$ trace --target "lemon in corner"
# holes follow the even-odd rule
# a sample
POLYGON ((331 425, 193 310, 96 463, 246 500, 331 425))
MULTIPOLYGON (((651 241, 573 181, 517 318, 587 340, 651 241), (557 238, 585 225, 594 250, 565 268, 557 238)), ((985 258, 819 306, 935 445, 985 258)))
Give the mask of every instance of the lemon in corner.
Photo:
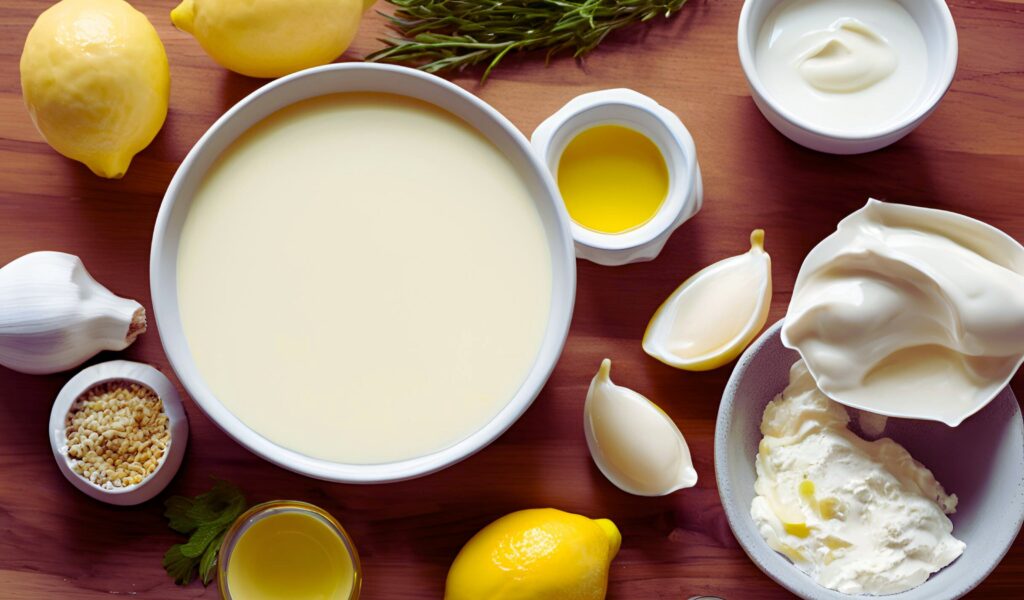
POLYGON ((123 0, 61 0, 40 15, 27 36, 20 62, 21 84, 24 100, 34 123, 49 145, 63 155, 83 163, 97 175, 108 178, 120 178, 125 174, 133 157, 150 143, 162 126, 167 115, 170 83, 167 55, 155 29, 145 16, 123 0))
POLYGON ((621 534, 609 519, 594 519, 549 508, 518 511, 502 517, 484 528, 466 543, 451 566, 446 583, 445 600, 476 600, 500 598, 504 600, 602 600, 606 596, 609 567, 621 544, 621 534))
POLYGON ((358 29, 364 9, 364 0, 193 0, 184 0, 170 13, 174 26, 194 36, 206 53, 225 68, 243 75, 260 78, 274 78, 307 68, 329 63, 337 58, 348 48, 358 29))

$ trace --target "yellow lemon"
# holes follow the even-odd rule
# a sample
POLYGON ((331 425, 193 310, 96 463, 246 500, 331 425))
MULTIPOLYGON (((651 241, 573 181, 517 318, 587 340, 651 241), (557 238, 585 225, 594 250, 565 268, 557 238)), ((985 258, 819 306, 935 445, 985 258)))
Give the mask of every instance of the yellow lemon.
POLYGON ((36 126, 49 144, 63 155, 86 164, 97 175, 109 178, 122 178, 135 154, 147 146, 160 130, 167 114, 170 81, 167 56, 157 33, 146 17, 123 0, 62 0, 42 13, 28 34, 20 61, 21 84, 25 103, 36 126))
POLYGON ((299 70, 332 62, 348 48, 357 31, 364 8, 364 0, 190 0, 184 0, 170 14, 175 27, 193 35, 208 54, 225 68, 250 77, 270 78, 285 75, 299 70))
POLYGON ((493 522, 470 539, 458 554, 450 569, 446 583, 445 600, 602 600, 606 595, 609 565, 619 550, 622 538, 615 525, 607 519, 592 519, 554 509, 532 509, 512 513, 493 522))

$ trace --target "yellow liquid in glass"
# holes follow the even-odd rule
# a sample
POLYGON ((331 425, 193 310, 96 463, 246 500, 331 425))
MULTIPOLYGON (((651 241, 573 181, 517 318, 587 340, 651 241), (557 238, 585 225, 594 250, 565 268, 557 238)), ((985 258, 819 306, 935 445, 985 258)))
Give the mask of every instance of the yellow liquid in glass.
POLYGON ((558 183, 563 200, 572 219, 581 226, 603 233, 621 233, 643 225, 655 215, 665 199, 669 189, 669 176, 664 157, 656 144, 643 134, 623 126, 613 125, 600 125, 583 131, 570 141, 561 157, 558 169, 558 183))
POLYGON ((230 555, 227 571, 228 589, 233 600, 347 600, 352 590, 354 576, 352 560, 343 542, 330 526, 318 519, 305 514, 284 512, 265 517, 255 522, 241 536, 230 555))

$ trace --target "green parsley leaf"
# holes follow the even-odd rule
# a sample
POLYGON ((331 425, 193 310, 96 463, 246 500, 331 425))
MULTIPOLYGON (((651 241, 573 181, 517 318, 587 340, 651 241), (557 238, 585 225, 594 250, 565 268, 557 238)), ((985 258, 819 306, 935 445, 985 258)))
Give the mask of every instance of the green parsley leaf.
POLYGON ((169 521, 169 525, 173 530, 186 535, 198 527, 198 523, 188 515, 190 509, 192 508, 193 500, 179 496, 175 496, 168 499, 165 503, 166 509, 164 515, 169 521))
POLYGON ((180 585, 188 585, 196 576, 197 570, 204 585, 213 580, 219 548, 227 529, 246 509, 247 503, 243 494, 236 486, 224 481, 217 481, 210 491, 191 499, 179 496, 169 498, 165 503, 165 516, 171 529, 190 536, 187 542, 172 546, 164 556, 163 565, 168 574, 180 585))
POLYGON ((175 581, 179 585, 186 585, 192 581, 195 576, 196 564, 195 560, 184 556, 180 550, 182 544, 176 544, 167 551, 162 562, 163 566, 167 572, 175 581))
POLYGON ((219 549, 224 536, 226 532, 222 532, 207 548, 200 559, 199 566, 199 576, 204 586, 208 585, 213 579, 215 575, 219 549))

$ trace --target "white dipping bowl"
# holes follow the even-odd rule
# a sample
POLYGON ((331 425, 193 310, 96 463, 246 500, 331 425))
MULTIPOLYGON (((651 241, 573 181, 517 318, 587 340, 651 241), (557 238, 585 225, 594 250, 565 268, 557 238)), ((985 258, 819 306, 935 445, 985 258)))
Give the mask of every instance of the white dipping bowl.
MULTIPOLYGON (((902 593, 883 596, 887 600, 951 600, 969 593, 995 568, 1012 545, 1024 521, 1024 421, 1014 393, 1007 387, 984 409, 954 429, 938 422, 903 419, 889 419, 884 434, 907 448, 911 455, 931 470, 947 491, 959 497, 957 512, 952 515, 953 535, 967 544, 961 557, 914 589, 902 593)), ((844 600, 873 597, 844 594, 822 587, 765 543, 750 514, 756 478, 755 459, 761 437, 760 426, 765 405, 788 385, 789 369, 800 356, 780 343, 781 321, 769 328, 739 359, 730 378, 720 405, 715 432, 715 470, 720 497, 731 529, 746 553, 763 572, 794 594, 810 600, 844 600)))
POLYGON ((545 384, 561 352, 569 329, 575 295, 576 271, 568 216, 546 167, 535 156, 525 138, 511 122, 479 98, 438 77, 412 69, 387 65, 351 63, 329 65, 302 71, 267 84, 239 102, 214 123, 189 152, 168 187, 157 218, 151 253, 150 273, 153 308, 163 347, 177 376, 198 406, 228 435, 259 456, 286 469, 323 480, 352 483, 372 483, 403 480, 434 472, 464 459, 494 441, 524 413, 545 384), (343 92, 379 92, 409 97, 433 104, 459 117, 491 141, 501 151, 520 174, 535 201, 550 248, 553 280, 551 304, 545 335, 531 369, 515 394, 496 416, 471 435, 438 452, 406 460, 377 464, 349 464, 314 458, 276 444, 254 431, 224 406, 206 384, 191 355, 178 310, 177 263, 180 234, 196 190, 214 161, 246 130, 282 108, 306 99, 343 92))
POLYGON ((811 149, 834 154, 856 154, 870 152, 894 143, 910 133, 933 112, 950 86, 956 70, 958 55, 958 39, 954 22, 945 0, 897 0, 916 21, 924 37, 928 55, 928 72, 925 86, 909 113, 902 118, 875 129, 854 134, 831 130, 813 125, 779 103, 768 92, 756 67, 756 46, 761 29, 770 12, 784 0, 745 0, 740 14, 737 39, 740 62, 755 104, 767 120, 780 132, 792 141, 811 149))
POLYGON ((49 424, 51 448, 58 466, 66 478, 78 489, 93 498, 110 504, 123 506, 140 504, 151 499, 162 491, 171 481, 181 465, 188 439, 189 430, 187 416, 178 392, 168 378, 152 366, 131 361, 115 360, 94 365, 80 371, 61 389, 51 409, 49 424), (136 485, 107 489, 92 483, 74 471, 67 453, 66 418, 76 399, 93 387, 113 381, 126 381, 139 384, 152 390, 160 399, 168 419, 171 441, 155 471, 136 485))
POLYGON ((531 135, 531 144, 556 178, 562 154, 573 139, 587 129, 602 125, 619 125, 641 133, 655 143, 665 160, 669 176, 669 191, 657 212, 649 221, 631 230, 619 233, 605 233, 592 230, 572 221, 570 225, 578 257, 605 266, 616 266, 651 260, 657 257, 674 231, 699 211, 703 202, 703 185, 694 142, 688 130, 675 114, 649 97, 629 89, 607 89, 577 96, 539 125, 531 135))

